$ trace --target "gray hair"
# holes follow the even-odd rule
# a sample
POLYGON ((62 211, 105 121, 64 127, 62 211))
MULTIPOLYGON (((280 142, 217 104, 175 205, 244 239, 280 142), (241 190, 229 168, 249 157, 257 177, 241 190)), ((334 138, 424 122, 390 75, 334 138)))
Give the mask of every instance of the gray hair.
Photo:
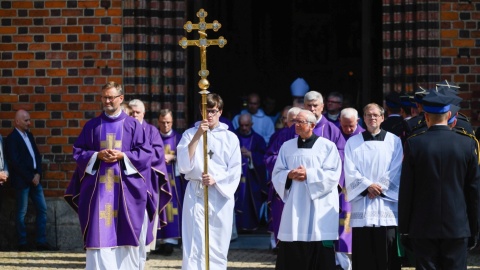
POLYGON ((295 117, 302 109, 298 107, 293 107, 289 109, 287 115, 287 117, 295 117))
POLYGON ((134 99, 130 101, 129 104, 132 108, 134 107, 138 107, 144 114, 145 112, 145 106, 143 102, 140 100, 138 99, 134 99))
POLYGON ((349 107, 341 110, 340 114, 340 118, 341 118, 351 119, 353 116, 354 120, 358 119, 358 111, 355 109, 351 107, 349 107))
POLYGON ((300 113, 304 113, 306 116, 306 122, 307 120, 310 124, 311 123, 315 124, 317 121, 317 119, 313 113, 314 112, 308 111, 310 110, 301 109, 299 113, 300 115, 300 113))
POLYGON ((321 94, 318 92, 313 90, 308 92, 307 92, 304 97, 304 102, 313 101, 317 100, 321 102, 323 105, 323 98, 321 94))

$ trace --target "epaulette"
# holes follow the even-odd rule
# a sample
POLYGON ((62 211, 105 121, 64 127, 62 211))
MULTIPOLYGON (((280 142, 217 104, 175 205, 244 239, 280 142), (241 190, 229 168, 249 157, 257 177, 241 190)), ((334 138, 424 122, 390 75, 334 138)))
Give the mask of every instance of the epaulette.
POLYGON ((425 129, 424 131, 418 132, 420 133, 415 133, 409 136, 407 139, 420 135, 424 134, 426 131, 425 129))
POLYGON ((477 139, 474 134, 469 133, 464 130, 454 129, 454 131, 458 134, 460 134, 469 137, 475 141, 476 145, 475 153, 477 156, 479 166, 480 164, 480 144, 478 140, 477 139))

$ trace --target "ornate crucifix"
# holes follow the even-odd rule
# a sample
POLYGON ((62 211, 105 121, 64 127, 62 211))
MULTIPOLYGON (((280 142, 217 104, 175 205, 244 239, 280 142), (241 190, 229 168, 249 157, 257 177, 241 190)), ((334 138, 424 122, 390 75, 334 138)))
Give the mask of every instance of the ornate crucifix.
MULTIPOLYGON (((193 30, 198 30, 199 36, 200 36, 198 40, 188 40, 185 36, 179 41, 179 45, 184 49, 188 46, 196 46, 200 48, 201 64, 201 69, 198 74, 201 78, 198 83, 198 87, 202 90, 199 92, 202 96, 202 115, 205 120, 207 117, 207 94, 209 93, 208 89, 210 85, 209 81, 207 79, 209 72, 207 66, 206 48, 211 45, 218 45, 221 49, 228 41, 221 36, 217 39, 207 39, 206 29, 211 29, 216 32, 221 28, 221 24, 215 20, 211 23, 206 23, 205 18, 208 14, 204 9, 200 9, 196 14, 199 19, 199 24, 192 24, 191 20, 184 25, 184 29, 189 33, 193 30)), ((209 229, 208 212, 209 214, 208 205, 208 186, 204 186, 204 194, 205 244, 205 256, 206 270, 209 270, 209 229)), ((204 168, 203 172, 208 174, 207 132, 204 132, 203 137, 204 168)))

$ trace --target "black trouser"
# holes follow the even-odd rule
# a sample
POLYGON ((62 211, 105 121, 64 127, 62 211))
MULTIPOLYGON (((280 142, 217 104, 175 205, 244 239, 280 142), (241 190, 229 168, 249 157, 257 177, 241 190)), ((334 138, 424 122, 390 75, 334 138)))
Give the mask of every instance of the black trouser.
POLYGON ((352 228, 352 268, 360 270, 364 269, 373 270, 401 270, 401 261, 398 255, 397 238, 397 226, 377 226, 375 227, 356 227, 352 228))
POLYGON ((416 269, 425 270, 443 269, 446 270, 462 270, 467 269, 467 246, 468 238, 446 239, 434 239, 412 238, 411 241, 416 260, 416 269))

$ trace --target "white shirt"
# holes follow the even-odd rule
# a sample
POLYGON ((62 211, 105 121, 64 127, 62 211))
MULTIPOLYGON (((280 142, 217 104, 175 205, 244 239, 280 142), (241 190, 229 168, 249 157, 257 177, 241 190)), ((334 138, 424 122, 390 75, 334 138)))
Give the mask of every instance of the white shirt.
POLYGON ((28 149, 33 160, 33 166, 35 170, 37 167, 34 151, 31 143, 26 132, 23 132, 21 131, 17 128, 15 128, 20 134, 24 140, 25 143, 28 149))

